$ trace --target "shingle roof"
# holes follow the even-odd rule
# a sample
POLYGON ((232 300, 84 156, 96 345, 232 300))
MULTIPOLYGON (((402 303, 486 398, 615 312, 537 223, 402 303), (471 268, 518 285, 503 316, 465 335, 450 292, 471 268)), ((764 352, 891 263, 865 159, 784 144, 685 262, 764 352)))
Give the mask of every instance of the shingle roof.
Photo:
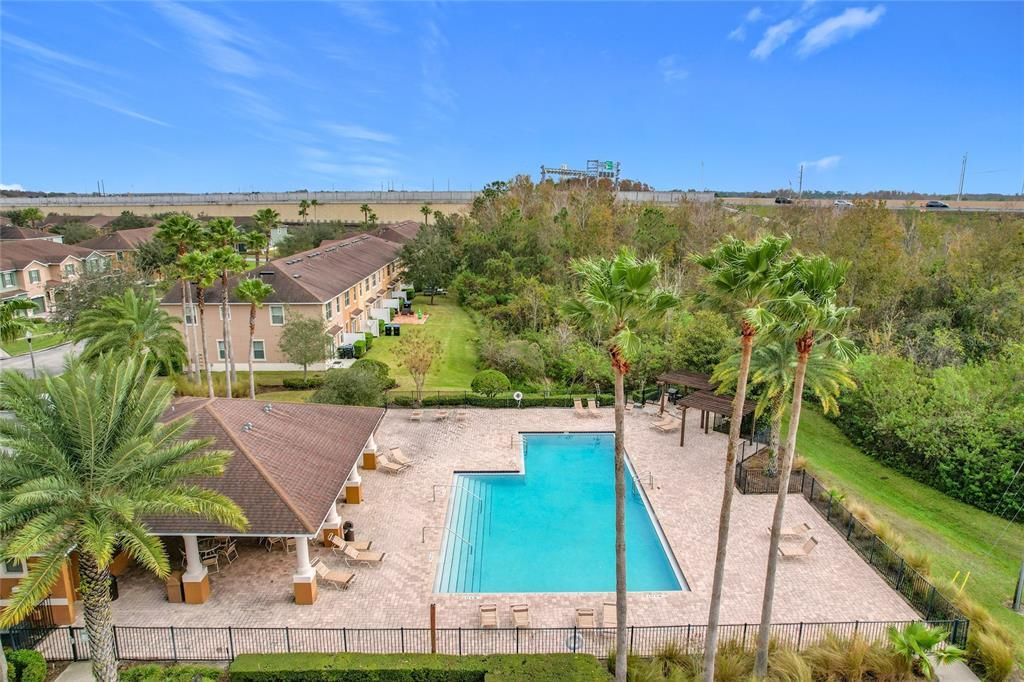
POLYGON ((376 233, 380 238, 400 244, 404 244, 413 240, 417 235, 422 226, 421 223, 414 221, 402 221, 397 223, 382 226, 376 233))
POLYGON ((79 242, 79 246, 100 251, 129 251, 136 250, 140 244, 150 241, 154 236, 158 228, 154 227, 144 227, 146 228, 126 229, 79 242))
MULTIPOLYGON (((320 303, 330 300, 398 258, 399 245, 370 235, 360 235, 343 240, 322 243, 319 247, 287 257, 276 259, 246 274, 246 278, 257 276, 274 288, 274 293, 267 298, 266 303, 320 303)), ((173 286, 161 301, 166 304, 181 303, 181 286, 173 286)), ((206 300, 220 300, 220 284, 216 281, 206 292, 206 300)), ((229 279, 230 302, 241 303, 234 293, 240 277, 229 279)))
POLYGON ((24 240, 47 239, 52 240, 56 235, 37 229, 17 227, 12 225, 4 225, 0 227, 0 240, 24 240))
POLYGON ((101 229, 105 227, 111 222, 116 219, 117 216, 108 216, 100 214, 88 218, 83 222, 98 229, 101 229))
MULTIPOLYGON (((212 449, 234 452, 223 476, 198 480, 198 484, 226 495, 241 507, 250 524, 245 533, 252 535, 306 535, 315 533, 342 490, 349 473, 361 454, 365 444, 383 417, 384 410, 380 408, 311 404, 271 403, 259 400, 182 398, 164 416, 166 420, 188 415, 195 421, 183 437, 187 439, 213 438, 212 449), (251 431, 242 430, 246 423, 252 423, 251 431)), ((228 534, 239 532, 214 522, 189 517, 170 516, 150 519, 146 523, 155 534, 201 533, 228 534)))
POLYGON ((13 240, 4 244, 0 251, 0 270, 20 270, 35 260, 48 265, 62 262, 67 256, 74 256, 80 259, 84 259, 93 254, 95 250, 39 239, 13 240))

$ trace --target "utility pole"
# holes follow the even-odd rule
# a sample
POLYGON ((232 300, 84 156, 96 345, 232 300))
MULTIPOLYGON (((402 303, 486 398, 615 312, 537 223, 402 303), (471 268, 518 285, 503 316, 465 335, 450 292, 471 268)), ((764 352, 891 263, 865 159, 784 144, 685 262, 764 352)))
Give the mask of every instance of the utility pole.
POLYGON ((802 182, 804 170, 804 165, 801 163, 800 168, 798 186, 798 200, 802 199, 802 182))
POLYGON ((966 168, 968 155, 965 153, 962 159, 961 173, 960 176, 958 194, 957 200, 958 204, 960 203, 962 198, 963 190, 965 179, 966 168))

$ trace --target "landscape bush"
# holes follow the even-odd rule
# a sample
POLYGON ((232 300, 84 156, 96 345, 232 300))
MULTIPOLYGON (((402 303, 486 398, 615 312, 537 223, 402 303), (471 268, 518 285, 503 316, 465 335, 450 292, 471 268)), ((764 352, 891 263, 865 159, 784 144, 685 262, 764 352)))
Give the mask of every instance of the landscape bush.
POLYGON ((8 664, 8 682, 45 682, 47 675, 47 665, 44 656, 33 649, 20 649, 18 650, 5 650, 8 664))
POLYGON ((329 682, 496 682, 579 682, 606 681, 610 679, 596 658, 584 655, 564 654, 531 655, 457 656, 422 654, 286 654, 254 655, 240 655, 229 667, 229 677, 232 682, 260 682, 316 679, 329 682))
POLYGON ((312 396, 311 402, 342 405, 380 406, 384 404, 384 383, 374 366, 365 364, 345 369, 336 369, 328 371, 322 385, 312 396))
POLYGON ((385 330, 385 327, 387 323, 384 319, 379 319, 377 320, 378 324, 378 329, 380 334, 383 334, 385 330))
POLYGON ((387 363, 371 358, 362 358, 353 363, 351 369, 364 369, 372 372, 376 375, 384 390, 389 390, 397 385, 397 381, 392 378, 390 374, 390 367, 387 363))
POLYGON ((305 380, 301 377, 285 377, 281 383, 284 389, 289 390, 302 390, 315 389, 321 387, 324 383, 325 379, 324 375, 318 374, 309 374, 305 380))
POLYGON ((473 379, 471 383, 471 387, 474 392, 479 393, 487 397, 492 397, 497 394, 511 390, 511 384, 508 378, 502 372, 492 369, 487 369, 478 373, 473 379))
POLYGON ((354 350, 354 354, 357 359, 361 358, 365 355, 367 348, 367 342, 363 340, 356 340, 353 345, 354 350))
POLYGON ((216 667, 184 664, 180 665, 145 664, 127 667, 119 671, 119 679, 123 682, 216 682, 226 678, 226 672, 216 667))
MULTIPOLYGON (((185 375, 175 375, 173 378, 176 394, 180 396, 208 397, 208 388, 205 376, 198 382, 191 382, 185 375)), ((239 372, 238 380, 232 383, 232 395, 236 397, 248 395, 248 377, 239 372)), ((227 382, 224 374, 213 374, 214 394, 219 397, 226 397, 227 382)))

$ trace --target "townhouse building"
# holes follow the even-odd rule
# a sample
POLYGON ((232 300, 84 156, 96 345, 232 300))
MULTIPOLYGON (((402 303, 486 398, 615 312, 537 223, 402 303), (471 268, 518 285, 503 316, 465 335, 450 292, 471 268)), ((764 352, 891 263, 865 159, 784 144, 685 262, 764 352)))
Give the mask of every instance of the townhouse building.
POLYGON ((135 254, 140 245, 153 239, 158 229, 157 227, 146 227, 142 228, 128 229, 113 232, 80 242, 77 246, 97 251, 109 258, 112 267, 119 269, 133 269, 135 254))
POLYGON ((15 298, 26 298, 35 303, 40 314, 44 315, 53 309, 55 291, 63 284, 75 278, 83 272, 101 272, 109 269, 109 259, 101 253, 91 249, 59 243, 43 239, 6 240, 0 243, 0 300, 15 298))

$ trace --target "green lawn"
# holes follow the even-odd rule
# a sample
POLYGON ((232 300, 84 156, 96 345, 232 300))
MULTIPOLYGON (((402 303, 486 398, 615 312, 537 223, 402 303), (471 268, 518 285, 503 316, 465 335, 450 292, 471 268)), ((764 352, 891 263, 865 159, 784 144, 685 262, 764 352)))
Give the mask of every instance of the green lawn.
MULTIPOLYGON (((68 341, 65 335, 49 324, 44 323, 37 325, 33 331, 32 350, 37 351, 52 347, 68 341)), ((23 337, 14 341, 2 344, 3 350, 11 356, 25 354, 29 352, 28 343, 23 337)))
POLYGON ((429 373, 425 386, 425 390, 468 390, 477 370, 477 356, 474 340, 477 334, 476 326, 469 316, 451 296, 436 297, 433 306, 429 302, 429 297, 420 295, 413 300, 413 310, 420 310, 430 318, 422 325, 401 325, 401 337, 376 337, 366 357, 387 363, 391 368, 391 374, 399 383, 398 390, 414 390, 414 385, 408 372, 399 367, 395 355, 395 347, 407 334, 429 334, 441 340, 442 352, 429 373))
MULTIPOLYGON (((1006 520, 954 500, 940 492, 900 474, 871 458, 853 446, 834 425, 818 412, 805 408, 801 420, 797 450, 806 457, 813 473, 829 485, 834 485, 868 506, 877 517, 887 522, 933 557, 932 574, 940 578, 951 578, 959 571, 961 581, 966 573, 970 572, 966 593, 988 608, 996 619, 1016 634, 1016 641, 1024 643, 1024 616, 1014 614, 1008 605, 1012 597, 1021 561, 1024 557, 1024 533, 1019 523, 1008 528, 1006 520)), ((1019 662, 1024 662, 1024 647, 1018 645, 1017 656, 1019 662)))

